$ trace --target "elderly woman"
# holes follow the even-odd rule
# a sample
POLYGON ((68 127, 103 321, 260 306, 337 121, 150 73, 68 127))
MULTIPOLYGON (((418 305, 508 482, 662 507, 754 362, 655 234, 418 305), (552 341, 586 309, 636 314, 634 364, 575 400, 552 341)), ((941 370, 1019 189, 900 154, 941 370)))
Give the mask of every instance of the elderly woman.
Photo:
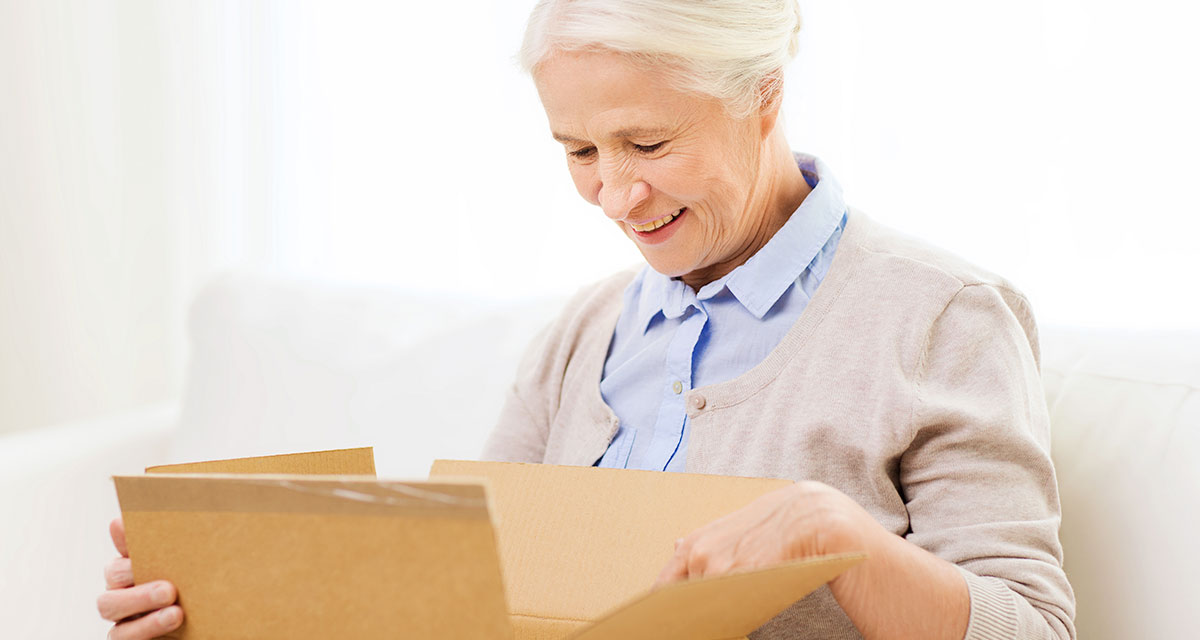
MULTIPOLYGON (((1036 329, 1027 300, 1005 280, 888 228, 847 207, 830 169, 813 157, 791 152, 780 121, 783 69, 794 53, 800 21, 795 0, 541 0, 531 16, 522 53, 580 196, 599 207, 641 251, 649 266, 610 278, 576 296, 526 355, 485 453, 489 459, 786 478, 797 482, 681 539, 659 582, 720 573, 820 554, 865 550, 869 558, 764 626, 755 638, 917 638, 924 639, 1073 638, 1073 594, 1061 567, 1058 494, 1048 450, 1048 419, 1039 380, 1036 329)), ((171 604, 176 594, 168 583, 131 587, 127 558, 109 565, 110 589, 99 601, 104 617, 117 621, 171 604)), ((148 638, 178 626, 183 612, 172 606, 116 625, 113 639, 148 638)))

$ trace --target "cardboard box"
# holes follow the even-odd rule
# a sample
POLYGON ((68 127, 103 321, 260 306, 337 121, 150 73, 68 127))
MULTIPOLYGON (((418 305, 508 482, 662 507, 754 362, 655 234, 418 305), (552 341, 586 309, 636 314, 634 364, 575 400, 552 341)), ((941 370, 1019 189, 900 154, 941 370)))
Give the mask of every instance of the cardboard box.
POLYGON ((358 448, 289 454, 189 463, 153 466, 145 469, 146 473, 172 473, 177 474, 200 473, 250 474, 350 475, 376 475, 373 447, 358 448))
POLYGON ((369 448, 151 468, 146 476, 115 477, 137 583, 166 578, 177 584, 186 622, 172 637, 193 640, 249 638, 426 638, 609 639, 664 638, 724 640, 741 637, 863 558, 861 554, 826 557, 715 578, 690 581, 648 591, 680 536, 783 485, 787 481, 540 465, 436 461, 428 483, 375 480, 369 448))

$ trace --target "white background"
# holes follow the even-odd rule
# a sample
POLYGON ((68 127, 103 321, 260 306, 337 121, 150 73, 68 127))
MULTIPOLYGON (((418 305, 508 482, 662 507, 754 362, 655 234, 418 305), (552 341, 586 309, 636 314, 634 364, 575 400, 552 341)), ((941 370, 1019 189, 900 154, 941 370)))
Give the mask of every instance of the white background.
MULTIPOLYGON (((199 287, 221 270, 253 267, 308 278, 512 298, 566 292, 640 258, 610 222, 574 194, 558 145, 550 140, 532 85, 513 64, 530 0, 431 2, 302 1, 0 0, 0 419, 0 432, 80 420, 169 399, 177 395, 186 358, 185 309, 199 287)), ((804 3, 803 50, 787 76, 786 121, 794 147, 824 157, 846 189, 847 200, 883 222, 927 238, 1011 279, 1030 296, 1042 323, 1143 328, 1200 327, 1195 277, 1200 271, 1200 214, 1196 68, 1200 46, 1192 36, 1200 11, 1188 3, 1049 0, 984 3, 847 0, 804 3)))

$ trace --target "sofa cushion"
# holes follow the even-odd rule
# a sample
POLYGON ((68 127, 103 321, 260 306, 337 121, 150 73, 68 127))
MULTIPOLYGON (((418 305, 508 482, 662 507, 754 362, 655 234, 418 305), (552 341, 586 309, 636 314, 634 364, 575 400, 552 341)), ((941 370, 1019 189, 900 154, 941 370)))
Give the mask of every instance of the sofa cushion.
POLYGON ((1200 332, 1138 332, 1051 327, 1042 332, 1042 368, 1052 426, 1052 447, 1063 508, 1062 538, 1065 568, 1076 591, 1078 636, 1095 639, 1188 637, 1181 614, 1200 602, 1195 576, 1200 574, 1200 557, 1192 540, 1200 525, 1200 350, 1200 332))
POLYGON ((550 321, 563 302, 559 298, 506 302, 375 288, 316 284, 249 274, 223 276, 205 288, 194 303, 190 319, 191 350, 179 429, 167 462, 221 458, 357 446, 375 446, 379 475, 424 478, 433 458, 476 458, 494 421, 521 354, 536 332, 550 321))

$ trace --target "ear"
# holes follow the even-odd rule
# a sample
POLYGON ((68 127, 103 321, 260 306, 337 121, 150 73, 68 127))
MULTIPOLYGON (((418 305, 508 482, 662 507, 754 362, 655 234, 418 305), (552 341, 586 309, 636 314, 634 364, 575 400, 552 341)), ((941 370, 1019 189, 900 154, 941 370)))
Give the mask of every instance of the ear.
POLYGON ((761 134, 763 139, 767 138, 774 130, 777 124, 782 104, 783 88, 783 71, 779 69, 763 78, 759 86, 759 116, 761 120, 761 134))

